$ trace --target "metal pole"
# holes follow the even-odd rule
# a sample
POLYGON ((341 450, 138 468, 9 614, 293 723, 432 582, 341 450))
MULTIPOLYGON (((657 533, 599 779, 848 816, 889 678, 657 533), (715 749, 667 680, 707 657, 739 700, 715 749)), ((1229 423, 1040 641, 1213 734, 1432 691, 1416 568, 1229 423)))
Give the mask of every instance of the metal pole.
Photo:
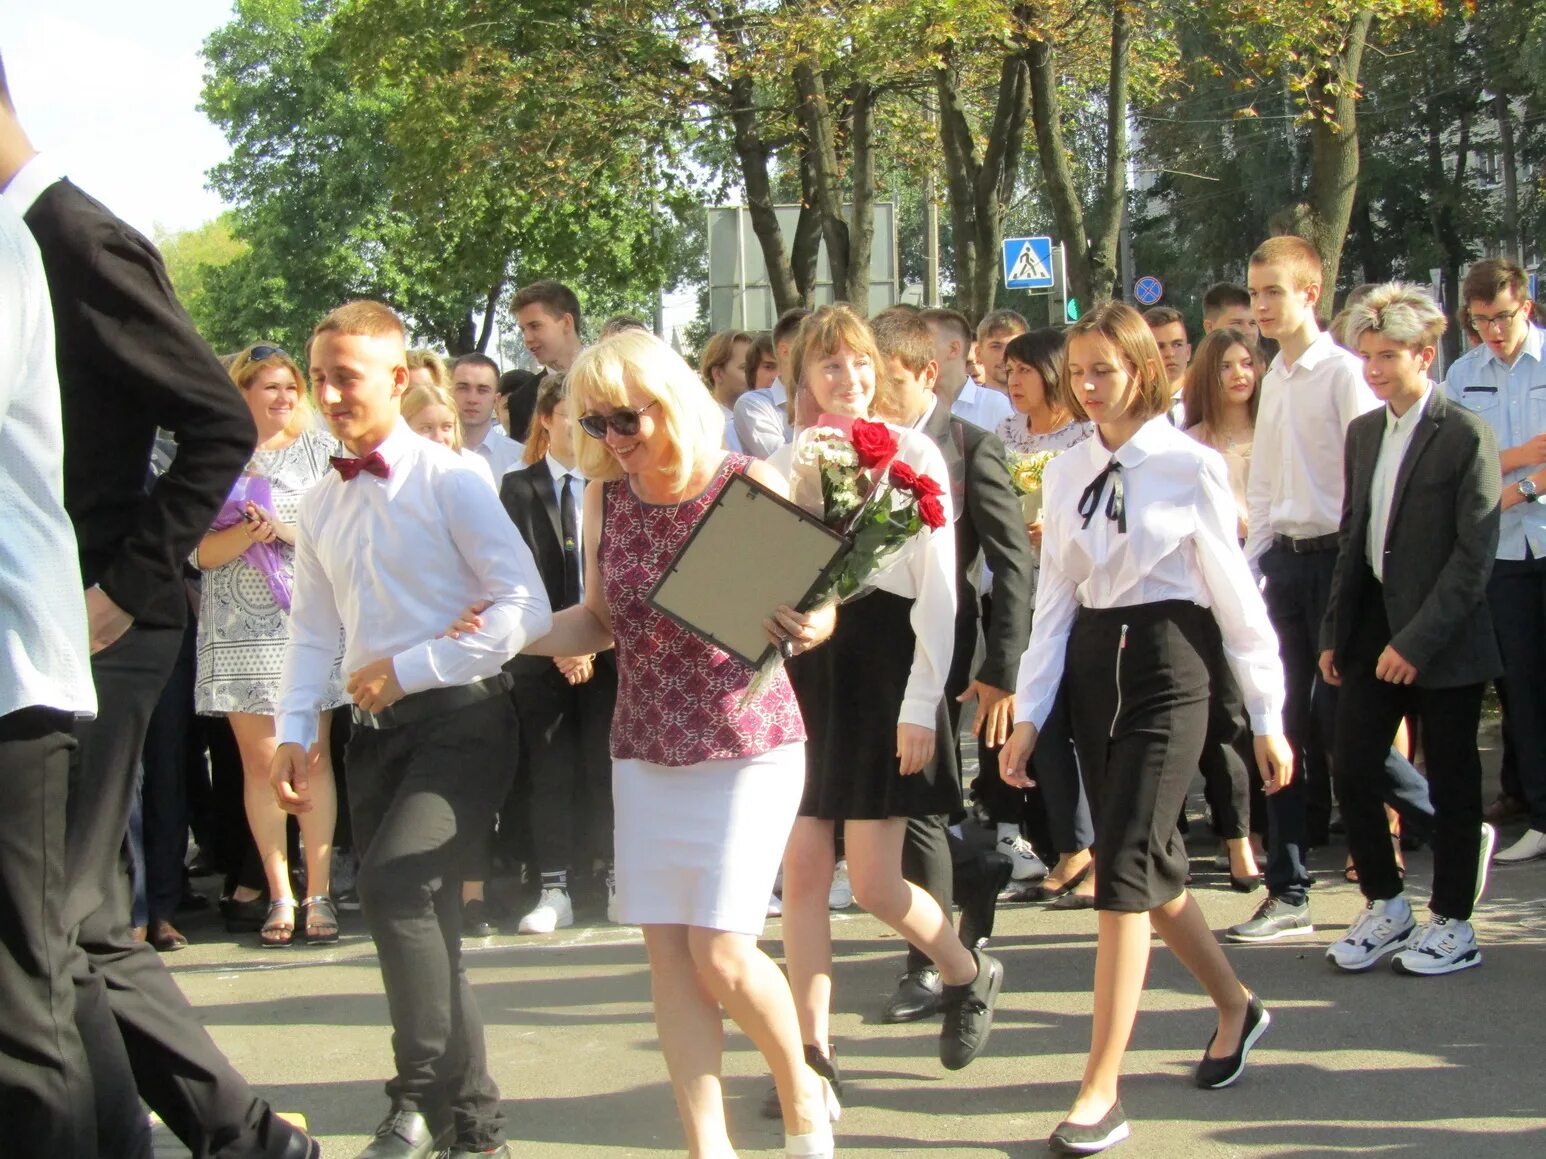
MULTIPOLYGON (((923 292, 923 302, 926 307, 939 306, 939 213, 935 190, 934 168, 931 160, 925 168, 921 194, 923 200, 925 245, 925 266, 923 292)), ((938 113, 930 103, 927 109, 931 140, 938 140, 938 113)))
POLYGON ((1054 325, 1065 325, 1068 320, 1067 308, 1068 298, 1068 291, 1066 261, 1066 246, 1061 243, 1056 246, 1056 259, 1058 266, 1058 278, 1061 300, 1061 312, 1054 325))
POLYGON ((747 210, 745 206, 736 207, 736 220, 737 224, 736 237, 737 241, 736 268, 738 287, 738 294, 736 310, 732 312, 731 329, 745 330, 747 325, 746 318, 746 272, 745 265, 744 232, 745 217, 747 210))

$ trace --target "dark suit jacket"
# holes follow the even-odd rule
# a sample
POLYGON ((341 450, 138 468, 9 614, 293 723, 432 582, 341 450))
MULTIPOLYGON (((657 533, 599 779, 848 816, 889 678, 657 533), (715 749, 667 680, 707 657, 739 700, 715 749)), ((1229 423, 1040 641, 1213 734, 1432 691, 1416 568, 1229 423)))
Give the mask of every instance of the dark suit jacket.
POLYGON ((97 585, 142 626, 177 627, 185 622, 188 608, 182 578, 182 563, 204 535, 234 481, 251 457, 257 432, 242 397, 177 300, 157 250, 145 238, 66 180, 46 188, 24 217, 40 249, 52 299, 63 410, 65 503, 75 528, 85 585, 97 585), (178 452, 169 469, 147 489, 148 469, 158 426, 175 435, 178 452))
MULTIPOLYGON (((1499 675, 1502 666, 1485 597, 1498 541, 1500 480, 1497 446, 1491 427, 1452 402, 1434 387, 1399 468, 1384 549, 1383 600, 1395 650, 1418 670, 1417 685, 1440 688, 1482 683, 1499 675)), ((1358 416, 1350 425, 1345 446, 1345 488, 1338 557, 1321 636, 1321 649, 1334 651, 1340 667, 1372 574, 1366 562, 1371 483, 1386 424, 1386 407, 1358 416)))
POLYGON ((984 660, 974 677, 991 686, 1012 691, 1016 684, 1021 656, 1029 642, 1032 608, 1031 593, 1033 557, 1021 506, 1009 479, 1003 443, 993 434, 951 414, 941 400, 921 429, 940 447, 950 473, 956 518, 957 576, 957 646, 948 687, 958 691, 972 675, 969 670, 979 613, 976 584, 979 552, 994 574, 992 621, 987 632, 984 660))

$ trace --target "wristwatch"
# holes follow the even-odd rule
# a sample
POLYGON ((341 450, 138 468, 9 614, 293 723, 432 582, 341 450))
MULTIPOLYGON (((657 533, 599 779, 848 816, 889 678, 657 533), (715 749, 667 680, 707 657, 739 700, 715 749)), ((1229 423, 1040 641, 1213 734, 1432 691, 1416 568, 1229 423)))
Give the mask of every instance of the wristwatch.
POLYGON ((1533 480, 1527 478, 1517 483, 1516 487, 1525 502, 1534 503, 1539 501, 1538 489, 1533 480))

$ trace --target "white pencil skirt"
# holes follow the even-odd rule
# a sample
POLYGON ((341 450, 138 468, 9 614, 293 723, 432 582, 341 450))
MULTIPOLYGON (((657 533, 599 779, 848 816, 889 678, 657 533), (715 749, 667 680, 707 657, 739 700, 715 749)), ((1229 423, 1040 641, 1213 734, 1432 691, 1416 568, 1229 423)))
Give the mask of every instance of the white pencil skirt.
POLYGON ((674 768, 636 759, 613 759, 617 903, 621 920, 629 924, 679 924, 760 936, 765 926, 767 906, 805 783, 804 743, 795 742, 749 758, 712 760, 674 768))

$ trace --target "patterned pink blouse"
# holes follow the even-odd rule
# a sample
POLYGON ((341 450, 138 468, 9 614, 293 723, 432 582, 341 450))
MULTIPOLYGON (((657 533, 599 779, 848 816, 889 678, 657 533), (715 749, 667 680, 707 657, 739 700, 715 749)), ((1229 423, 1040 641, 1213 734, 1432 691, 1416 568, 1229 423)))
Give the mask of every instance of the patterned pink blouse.
POLYGON ((611 732, 612 757, 678 767, 715 759, 750 757, 805 738, 803 722, 785 672, 779 671, 745 712, 738 712, 738 702, 754 674, 751 668, 656 610, 646 599, 672 559, 724 487, 732 472, 744 470, 751 458, 731 452, 703 495, 681 504, 657 505, 639 501, 626 479, 605 483, 605 514, 600 540, 599 565, 615 641, 620 684, 611 732))

